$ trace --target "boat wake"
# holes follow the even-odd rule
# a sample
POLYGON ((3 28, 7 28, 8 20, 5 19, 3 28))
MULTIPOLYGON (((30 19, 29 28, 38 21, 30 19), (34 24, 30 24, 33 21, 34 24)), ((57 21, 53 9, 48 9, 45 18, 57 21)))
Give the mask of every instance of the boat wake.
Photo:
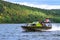
POLYGON ((60 31, 60 25, 52 25, 52 29, 46 30, 47 31, 60 31))

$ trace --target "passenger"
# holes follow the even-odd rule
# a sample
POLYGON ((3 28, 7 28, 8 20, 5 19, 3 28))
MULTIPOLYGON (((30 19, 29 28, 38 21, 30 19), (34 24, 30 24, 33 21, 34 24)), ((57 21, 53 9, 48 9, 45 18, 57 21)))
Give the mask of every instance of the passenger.
POLYGON ((46 23, 50 23, 51 22, 49 18, 46 18, 44 22, 46 23))
POLYGON ((43 27, 46 26, 50 26, 50 22, 51 22, 49 18, 47 18, 43 21, 45 22, 42 22, 43 27))
POLYGON ((37 27, 42 27, 42 24, 38 22, 36 24, 37 27))

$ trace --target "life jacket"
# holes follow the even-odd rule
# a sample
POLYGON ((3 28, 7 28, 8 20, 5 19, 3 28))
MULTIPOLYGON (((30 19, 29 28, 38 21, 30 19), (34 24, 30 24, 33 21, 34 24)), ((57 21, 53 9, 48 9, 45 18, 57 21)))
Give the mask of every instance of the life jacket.
POLYGON ((38 22, 36 24, 37 27, 42 27, 42 24, 38 22))

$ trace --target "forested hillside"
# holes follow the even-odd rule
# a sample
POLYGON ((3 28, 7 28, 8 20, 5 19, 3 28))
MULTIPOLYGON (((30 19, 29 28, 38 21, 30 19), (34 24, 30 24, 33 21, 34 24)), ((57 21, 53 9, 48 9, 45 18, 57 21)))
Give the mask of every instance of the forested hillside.
POLYGON ((60 22, 60 9, 58 9, 52 10, 54 9, 50 10, 47 10, 38 8, 25 6, 23 5, 15 4, 3 1, 0 1, 0 23, 27 23, 40 20, 44 20, 46 18, 51 18, 51 20, 53 20, 55 22, 60 22))

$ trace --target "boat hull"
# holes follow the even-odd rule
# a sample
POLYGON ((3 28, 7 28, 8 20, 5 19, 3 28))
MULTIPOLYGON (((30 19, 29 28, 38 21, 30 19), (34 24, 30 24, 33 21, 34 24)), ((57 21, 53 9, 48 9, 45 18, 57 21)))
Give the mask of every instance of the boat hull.
POLYGON ((43 31, 51 29, 53 27, 39 27, 31 26, 33 27, 27 26, 22 26, 22 28, 26 31, 43 31))

